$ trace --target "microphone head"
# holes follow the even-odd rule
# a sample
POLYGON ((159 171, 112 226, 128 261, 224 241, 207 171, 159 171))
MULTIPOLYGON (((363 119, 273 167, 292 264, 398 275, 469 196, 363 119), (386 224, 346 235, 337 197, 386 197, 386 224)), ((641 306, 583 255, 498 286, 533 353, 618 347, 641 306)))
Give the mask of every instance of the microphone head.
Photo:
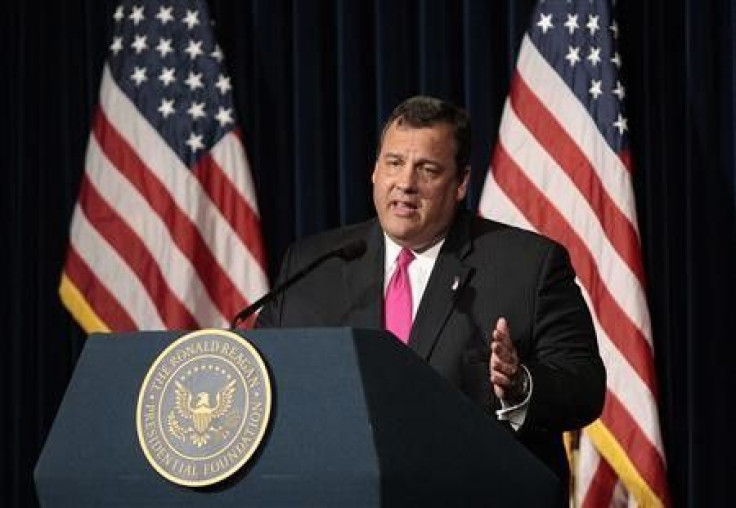
POLYGON ((346 260, 352 260, 357 258, 361 256, 366 252, 367 248, 366 241, 359 239, 346 244, 340 248, 338 255, 342 258, 346 260))

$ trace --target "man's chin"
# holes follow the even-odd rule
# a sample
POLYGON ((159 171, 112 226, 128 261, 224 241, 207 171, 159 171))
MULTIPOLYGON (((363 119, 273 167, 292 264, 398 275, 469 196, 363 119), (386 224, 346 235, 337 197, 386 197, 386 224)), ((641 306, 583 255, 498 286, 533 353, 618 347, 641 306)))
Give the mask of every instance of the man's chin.
POLYGON ((397 244, 416 252, 422 252, 436 243, 436 240, 418 235, 416 231, 389 231, 384 228, 384 232, 397 244))
POLYGON ((384 232, 395 242, 403 247, 413 248, 417 241, 416 232, 410 230, 402 229, 394 229, 384 228, 384 232))

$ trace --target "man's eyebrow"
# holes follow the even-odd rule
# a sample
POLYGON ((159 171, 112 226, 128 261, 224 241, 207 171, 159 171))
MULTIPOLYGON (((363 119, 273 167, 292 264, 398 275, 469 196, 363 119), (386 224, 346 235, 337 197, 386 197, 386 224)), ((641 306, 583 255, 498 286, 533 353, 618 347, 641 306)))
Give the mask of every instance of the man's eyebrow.
POLYGON ((390 157, 403 158, 403 155, 399 153, 393 152, 385 152, 384 155, 386 157, 390 157))
POLYGON ((421 159, 417 159, 416 163, 419 164, 430 164, 438 166, 442 166, 442 165, 438 160, 430 158, 419 158, 421 159))
MULTIPOLYGON (((420 165, 428 164, 439 167, 442 167, 442 163, 436 159, 426 157, 422 158, 415 160, 413 164, 420 165)), ((401 160, 405 159, 404 155, 400 153, 388 151, 383 154, 383 158, 393 158, 401 160)))

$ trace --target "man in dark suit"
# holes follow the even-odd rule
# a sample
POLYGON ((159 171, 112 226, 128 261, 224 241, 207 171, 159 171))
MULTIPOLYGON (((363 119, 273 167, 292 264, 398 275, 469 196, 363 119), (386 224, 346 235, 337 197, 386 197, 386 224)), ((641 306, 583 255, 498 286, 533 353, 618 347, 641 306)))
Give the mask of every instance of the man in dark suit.
POLYGON ((409 327, 404 338, 400 326, 395 333, 449 382, 501 420, 507 420, 521 441, 565 481, 568 471, 561 436, 562 431, 582 427, 601 414, 605 391, 605 371, 599 355, 591 318, 576 283, 566 250, 542 236, 473 216, 462 208, 469 180, 470 122, 465 112, 448 103, 428 97, 414 97, 398 106, 384 126, 372 178, 377 219, 306 238, 288 249, 280 275, 282 281, 331 248, 363 239, 368 250, 356 259, 330 258, 261 311, 257 325, 275 327, 338 326, 393 329, 388 317, 396 310, 384 304, 395 301, 391 295, 394 273, 399 271, 402 250, 412 259, 404 270, 408 277, 409 327))

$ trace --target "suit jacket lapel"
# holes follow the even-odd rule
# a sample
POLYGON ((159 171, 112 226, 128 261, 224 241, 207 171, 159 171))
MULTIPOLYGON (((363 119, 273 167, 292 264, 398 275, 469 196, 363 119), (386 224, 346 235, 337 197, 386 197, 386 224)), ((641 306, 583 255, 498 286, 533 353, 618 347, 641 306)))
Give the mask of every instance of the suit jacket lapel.
POLYGON ((425 359, 429 357, 442 331, 447 320, 455 305, 457 297, 466 285, 472 274, 472 268, 464 264, 463 259, 470 252, 472 245, 470 234, 470 218, 461 211, 443 246, 434 267, 417 312, 409 339, 409 345, 414 351, 425 359))
POLYGON ((366 253, 358 259, 345 263, 343 270, 343 280, 345 281, 346 303, 349 307, 346 311, 346 322, 354 327, 373 328, 382 328, 382 314, 384 267, 385 250, 383 234, 378 221, 374 220, 365 236, 366 246, 366 253))

